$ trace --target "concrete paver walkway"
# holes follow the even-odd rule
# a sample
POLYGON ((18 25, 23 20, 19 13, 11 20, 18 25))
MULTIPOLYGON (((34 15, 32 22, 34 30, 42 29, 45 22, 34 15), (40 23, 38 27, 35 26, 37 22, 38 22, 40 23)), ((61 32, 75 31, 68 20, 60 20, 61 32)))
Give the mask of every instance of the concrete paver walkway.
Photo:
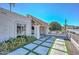
POLYGON ((46 36, 46 37, 41 38, 33 42, 33 43, 28 44, 20 48, 19 48, 12 52, 11 52, 8 55, 47 55, 48 53, 49 55, 67 55, 67 49, 66 49, 65 43, 63 39, 57 39, 54 37, 53 36, 46 36), (52 44, 54 44, 52 45, 52 44), (56 39, 56 40, 55 40, 56 39), (50 52, 50 53, 49 53, 50 52))
POLYGON ((52 44, 54 39, 55 39, 55 38, 51 36, 47 36, 43 38, 37 40, 32 43, 26 45, 22 47, 17 49, 14 51, 9 53, 8 55, 47 55, 50 47, 51 47, 52 44))
POLYGON ((53 43, 55 44, 53 45, 49 54, 52 55, 67 55, 67 50, 65 45, 65 41, 62 39, 55 39, 57 40, 53 43))

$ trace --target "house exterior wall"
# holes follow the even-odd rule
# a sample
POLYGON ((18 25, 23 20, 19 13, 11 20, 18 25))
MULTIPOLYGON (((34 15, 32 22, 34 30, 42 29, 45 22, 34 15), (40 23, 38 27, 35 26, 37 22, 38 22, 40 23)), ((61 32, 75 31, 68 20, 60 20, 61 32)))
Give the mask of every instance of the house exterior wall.
POLYGON ((47 26, 41 26, 40 29, 40 34, 48 35, 49 29, 49 27, 47 26))
MULTIPOLYGON (((31 20, 31 28, 33 24, 34 26, 34 35, 32 35, 39 39, 41 35, 48 35, 49 30, 49 26, 45 23, 34 17, 30 15, 28 15, 28 18, 31 20), (32 21, 34 21, 34 25, 32 22, 32 21)), ((31 31, 32 32, 32 28, 31 31)), ((31 33, 31 34, 32 34, 33 33, 31 33)))
POLYGON ((41 35, 45 35, 46 33, 46 27, 44 26, 40 26, 40 33, 41 35))
POLYGON ((34 28, 35 26, 34 35, 38 40, 40 37, 40 25, 35 25, 34 28))
POLYGON ((11 37, 14 36, 14 25, 12 21, 11 21, 9 17, 4 14, 0 14, 0 41, 8 40, 10 36, 11 37))
POLYGON ((26 24, 26 35, 31 35, 31 20, 29 18, 29 21, 27 17, 20 16, 15 14, 9 14, 11 13, 6 14, 0 13, 0 42, 5 41, 3 40, 7 40, 12 37, 13 38, 17 36, 17 23, 24 24, 26 24))
POLYGON ((46 26, 46 32, 45 32, 47 36, 49 33, 49 26, 46 26))
POLYGON ((26 32, 27 30, 27 36, 31 36, 32 34, 32 22, 31 17, 26 16, 27 20, 27 27, 26 32))
MULTIPOLYGON (((3 40, 8 40, 10 38, 15 38, 17 35, 17 24, 22 24, 26 25, 26 34, 27 36, 31 36, 32 34, 32 17, 27 15, 28 16, 23 16, 13 12, 10 13, 10 12, 3 9, 0 9, 0 42, 5 41, 3 40)), ((35 26, 37 27, 34 29, 36 29, 35 33, 36 33, 35 37, 40 38, 40 27, 41 25, 39 24, 40 26, 35 26)), ((46 35, 48 32, 48 27, 44 25, 44 26, 45 27, 43 31, 46 35)), ((36 25, 38 25, 37 22, 36 25)), ((37 20, 38 20, 38 19, 37 18, 37 20)))

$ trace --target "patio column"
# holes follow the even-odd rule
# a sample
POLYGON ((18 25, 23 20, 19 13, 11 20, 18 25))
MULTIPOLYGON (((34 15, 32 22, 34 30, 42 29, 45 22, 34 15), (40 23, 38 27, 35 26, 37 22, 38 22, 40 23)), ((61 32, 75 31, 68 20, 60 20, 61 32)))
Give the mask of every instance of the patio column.
POLYGON ((45 30, 46 30, 46 35, 47 35, 49 31, 49 27, 47 26, 45 30))
POLYGON ((40 38, 40 26, 39 25, 35 25, 34 28, 35 28, 34 32, 34 36, 38 39, 40 38))

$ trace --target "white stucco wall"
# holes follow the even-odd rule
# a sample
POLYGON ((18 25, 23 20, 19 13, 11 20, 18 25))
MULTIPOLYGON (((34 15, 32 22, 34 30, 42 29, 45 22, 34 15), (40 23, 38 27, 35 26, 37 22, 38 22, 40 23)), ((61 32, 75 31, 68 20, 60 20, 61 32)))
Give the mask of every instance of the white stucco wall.
POLYGON ((0 41, 3 41, 8 39, 13 33, 11 33, 11 30, 13 32, 13 28, 12 30, 13 26, 11 23, 14 23, 9 19, 11 18, 9 18, 4 14, 0 14, 0 41), (12 25, 12 26, 11 27, 11 25, 12 25))
POLYGON ((31 35, 31 20, 29 18, 29 21, 27 17, 25 17, 15 14, 6 14, 0 13, 0 42, 5 41, 3 40, 7 40, 11 37, 16 37, 17 35, 17 29, 16 24, 18 23, 22 24, 26 24, 26 35, 31 35))
POLYGON ((32 34, 32 27, 31 29, 32 25, 31 17, 28 17, 28 15, 26 15, 27 21, 27 27, 26 32, 27 30, 27 36, 31 36, 32 34))
POLYGON ((48 35, 49 31, 49 26, 46 26, 46 35, 48 35))

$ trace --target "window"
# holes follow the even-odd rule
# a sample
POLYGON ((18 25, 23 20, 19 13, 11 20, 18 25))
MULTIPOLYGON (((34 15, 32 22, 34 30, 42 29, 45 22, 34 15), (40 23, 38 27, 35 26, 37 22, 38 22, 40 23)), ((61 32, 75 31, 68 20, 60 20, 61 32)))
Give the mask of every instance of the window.
POLYGON ((26 24, 17 24, 17 36, 26 35, 26 24))
POLYGON ((34 26, 32 24, 32 35, 34 35, 34 26))

